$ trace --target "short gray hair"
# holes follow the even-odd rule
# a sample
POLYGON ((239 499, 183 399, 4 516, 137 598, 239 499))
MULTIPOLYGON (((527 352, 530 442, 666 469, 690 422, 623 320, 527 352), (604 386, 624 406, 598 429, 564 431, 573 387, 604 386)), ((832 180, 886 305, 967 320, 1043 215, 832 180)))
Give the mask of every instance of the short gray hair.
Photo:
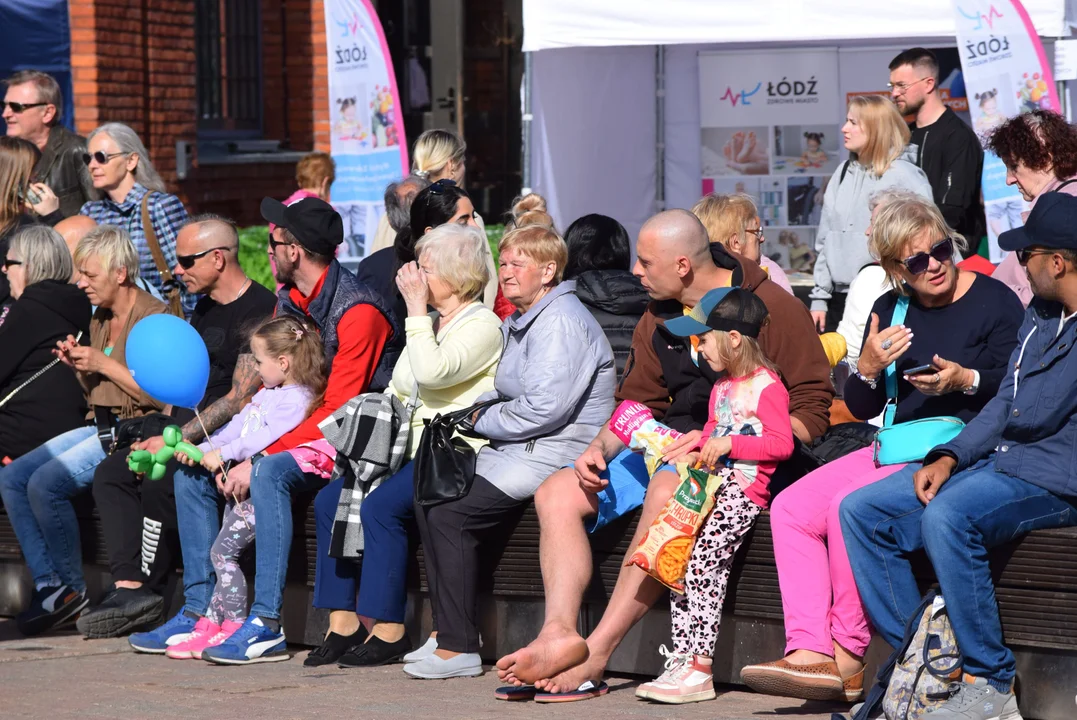
POLYGON ((428 179, 414 175, 410 175, 399 181, 388 185, 385 192, 384 201, 389 224, 394 231, 399 231, 410 224, 410 213, 411 205, 418 193, 431 184, 428 179), (404 199, 400 198, 397 191, 402 187, 414 188, 412 192, 407 192, 404 199))
POLYGON ((146 148, 135 131, 125 124, 116 122, 111 122, 100 126, 91 132, 87 139, 87 144, 95 137, 100 134, 105 134, 113 140, 124 154, 137 154, 139 159, 134 172, 136 181, 150 191, 162 192, 166 191, 163 181, 154 167, 146 148))
POLYGON ((51 124, 56 125, 61 121, 63 106, 62 95, 59 85, 53 76, 45 72, 37 70, 23 70, 13 74, 4 81, 4 85, 8 87, 21 84, 32 83, 38 92, 38 101, 54 105, 56 112, 51 124))
POLYGON ((420 261, 426 256, 435 271, 452 289, 454 294, 465 301, 473 301, 481 298, 489 278, 489 272, 486 261, 487 240, 483 232, 475 227, 452 224, 443 224, 426 233, 415 246, 415 255, 420 261))
POLYGON ((135 283, 141 274, 138 253, 126 230, 114 225, 100 225, 89 232, 80 240, 74 253, 74 265, 81 267, 88 258, 97 256, 107 272, 111 273, 121 268, 126 268, 128 282, 135 283))
POLYGON ((869 212, 874 211, 877 207, 897 201, 907 202, 922 199, 922 196, 912 191, 903 189, 896 187, 889 187, 880 190, 872 194, 869 198, 869 212))
POLYGON ((50 227, 42 225, 31 225, 18 231, 10 241, 8 253, 13 259, 22 260, 26 286, 47 280, 57 280, 65 283, 69 282, 73 274, 73 264, 71 254, 62 236, 50 227))

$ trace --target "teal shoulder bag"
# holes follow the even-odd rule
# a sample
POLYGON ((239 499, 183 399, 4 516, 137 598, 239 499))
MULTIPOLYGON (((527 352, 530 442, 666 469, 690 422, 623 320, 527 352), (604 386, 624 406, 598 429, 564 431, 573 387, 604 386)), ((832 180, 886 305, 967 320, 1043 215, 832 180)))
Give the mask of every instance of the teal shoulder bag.
MULTIPOLYGON (((935 417, 894 424, 898 392, 896 361, 892 363, 885 369, 885 385, 888 400, 884 412, 883 427, 875 433, 874 460, 877 466, 903 464, 922 461, 933 448, 953 440, 966 425, 957 417, 935 417)), ((904 322, 909 303, 908 297, 900 296, 894 310, 891 326, 898 325, 904 322)))

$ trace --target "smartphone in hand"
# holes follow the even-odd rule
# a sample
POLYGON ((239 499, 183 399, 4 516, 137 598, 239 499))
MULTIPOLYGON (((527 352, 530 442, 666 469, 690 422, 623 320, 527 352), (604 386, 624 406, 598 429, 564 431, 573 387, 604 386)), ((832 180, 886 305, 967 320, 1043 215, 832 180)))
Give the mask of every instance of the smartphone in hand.
POLYGON ((917 375, 937 372, 939 370, 933 364, 929 363, 924 365, 918 366, 905 371, 903 374, 907 376, 913 376, 917 375))

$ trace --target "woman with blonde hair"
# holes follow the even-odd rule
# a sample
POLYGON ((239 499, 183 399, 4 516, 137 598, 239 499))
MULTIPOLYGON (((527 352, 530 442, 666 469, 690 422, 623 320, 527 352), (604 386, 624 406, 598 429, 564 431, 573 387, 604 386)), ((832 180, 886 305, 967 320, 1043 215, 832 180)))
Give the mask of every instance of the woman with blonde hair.
MULTIPOLYGON (((854 375, 846 383, 843 397, 853 415, 862 421, 879 415, 888 405, 895 410, 892 423, 952 416, 968 422, 996 395, 1017 342, 1023 311, 1017 296, 998 280, 957 268, 954 255, 965 241, 948 226, 932 199, 904 195, 880 206, 872 223, 870 250, 886 275, 888 291, 873 303, 854 375), (893 382, 884 377, 894 365, 893 382)), ((830 462, 802 478, 778 495, 771 507, 771 527, 785 620, 786 654, 782 659, 741 669, 741 680, 759 692, 807 699, 857 701, 863 693, 864 656, 872 635, 849 563, 839 519, 840 502, 851 492, 892 475, 906 464, 876 464, 873 445, 830 462)))
POLYGON ((908 127, 890 100, 882 96, 866 95, 850 98, 845 125, 841 128, 845 147, 851 154, 829 183, 824 197, 821 221, 816 234, 816 261, 814 267, 814 287, 810 294, 812 318, 820 332, 835 330, 841 319, 849 286, 862 268, 872 262, 865 233, 870 221, 869 199, 882 188, 896 188, 912 191, 931 201, 932 189, 924 172, 915 165, 915 155, 908 145, 910 134, 908 127))
POLYGON ((767 273, 769 278, 791 294, 793 293, 787 277, 780 266, 762 253, 762 245, 765 238, 762 224, 754 200, 746 193, 723 194, 709 193, 696 202, 691 211, 703 224, 712 243, 718 243, 730 250, 760 265, 767 273))

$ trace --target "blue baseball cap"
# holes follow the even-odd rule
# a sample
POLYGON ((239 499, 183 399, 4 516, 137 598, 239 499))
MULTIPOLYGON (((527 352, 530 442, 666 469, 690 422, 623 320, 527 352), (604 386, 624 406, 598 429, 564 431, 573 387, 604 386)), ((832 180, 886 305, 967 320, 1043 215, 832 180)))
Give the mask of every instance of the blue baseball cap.
POLYGON ((1020 250, 1033 246, 1038 246, 1055 249, 1068 249, 1077 250, 1077 197, 1059 192, 1048 192, 1039 197, 1023 226, 1001 233, 998 238, 999 248, 1008 251, 1020 250))
POLYGON ((738 288, 718 288, 707 292, 696 306, 685 316, 665 321, 665 328, 675 336, 684 337, 700 335, 711 330, 728 331, 734 330, 745 336, 757 338, 763 324, 745 320, 745 310, 755 297, 748 291, 738 288), (737 297, 740 293, 752 297, 742 298, 738 317, 734 318, 719 315, 716 311, 726 298, 737 297))

